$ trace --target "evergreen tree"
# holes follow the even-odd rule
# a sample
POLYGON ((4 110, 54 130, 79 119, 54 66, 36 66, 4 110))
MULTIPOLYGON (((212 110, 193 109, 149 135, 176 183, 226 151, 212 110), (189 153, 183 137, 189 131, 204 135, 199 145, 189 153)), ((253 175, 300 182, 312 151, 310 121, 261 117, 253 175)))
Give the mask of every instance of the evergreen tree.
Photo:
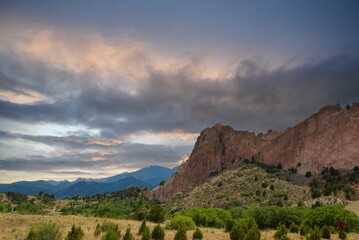
POLYGON ((148 226, 145 226, 142 232, 142 235, 141 240, 151 240, 151 234, 150 230, 148 226))
POLYGON ((127 227, 126 232, 123 238, 123 240, 135 240, 134 236, 132 235, 130 227, 127 227))
POLYGON ((186 231, 184 227, 185 226, 182 226, 180 225, 174 237, 174 240, 187 240, 187 236, 186 231))
POLYGON ((331 234, 329 229, 328 226, 324 225, 322 229, 321 228, 322 236, 322 237, 326 239, 330 239, 331 238, 331 234))
POLYGON ((152 239, 155 240, 164 240, 165 234, 165 232, 163 228, 158 224, 159 225, 156 225, 152 232, 152 239))
POLYGON ((197 227, 193 234, 193 240, 199 240, 203 239, 203 235, 200 229, 197 227))
POLYGON ((78 227, 75 226, 75 224, 73 224, 71 229, 69 233, 67 235, 65 239, 66 240, 82 240, 84 237, 84 232, 80 226, 78 227))

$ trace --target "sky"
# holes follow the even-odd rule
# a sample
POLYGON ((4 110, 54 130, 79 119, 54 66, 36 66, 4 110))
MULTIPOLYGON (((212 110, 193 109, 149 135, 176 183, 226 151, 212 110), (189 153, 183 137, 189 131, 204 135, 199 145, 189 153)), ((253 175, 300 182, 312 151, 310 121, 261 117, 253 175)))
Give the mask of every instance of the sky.
POLYGON ((31 1, 1 0, 0 5, 0 183, 28 180, 74 180, 78 178, 100 178, 153 165, 175 167, 187 159, 201 130, 218 123, 229 125, 236 129, 260 133, 270 129, 283 130, 298 123, 317 111, 324 105, 340 103, 346 105, 359 100, 359 1, 304 0, 300 1, 275 0, 271 1, 163 1, 67 0, 62 1, 36 0, 31 1))

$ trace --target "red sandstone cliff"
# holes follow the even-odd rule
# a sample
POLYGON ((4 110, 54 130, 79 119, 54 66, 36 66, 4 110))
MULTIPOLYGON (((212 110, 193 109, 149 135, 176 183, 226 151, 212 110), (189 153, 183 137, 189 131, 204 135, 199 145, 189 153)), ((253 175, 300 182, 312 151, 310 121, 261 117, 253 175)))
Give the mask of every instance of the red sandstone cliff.
POLYGON ((307 171, 318 172, 324 167, 331 166, 337 169, 349 169, 359 164, 359 103, 354 103, 350 109, 341 108, 339 104, 325 107, 299 124, 282 132, 270 131, 266 134, 256 134, 245 131, 237 131, 230 127, 218 124, 202 131, 189 158, 172 176, 165 185, 155 188, 148 197, 163 201, 167 201, 175 197, 178 193, 186 191, 192 186, 207 179, 213 173, 219 171, 229 165, 235 164, 244 159, 255 157, 256 161, 274 165, 281 163, 284 168, 297 167, 299 162, 298 172, 303 174, 307 171))

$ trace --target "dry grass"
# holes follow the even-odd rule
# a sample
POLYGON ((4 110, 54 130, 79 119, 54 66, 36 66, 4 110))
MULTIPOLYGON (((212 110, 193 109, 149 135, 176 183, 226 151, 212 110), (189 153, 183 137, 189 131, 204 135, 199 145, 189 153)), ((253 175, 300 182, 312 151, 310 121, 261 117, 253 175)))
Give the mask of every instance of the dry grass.
MULTIPOLYGON (((105 221, 106 219, 92 217, 76 216, 65 216, 31 215, 9 214, 0 214, 0 240, 20 239, 24 239, 30 229, 32 224, 39 222, 54 222, 60 225, 64 232, 64 236, 70 229, 73 224, 81 226, 84 231, 86 240, 99 239, 101 237, 95 238, 93 234, 97 224, 105 221)), ((229 234, 222 229, 208 228, 201 228, 205 239, 208 240, 212 239, 219 240, 229 240, 229 234)), ((136 234, 141 223, 140 221, 124 220, 119 220, 107 219, 107 221, 111 221, 119 224, 120 228, 123 234, 126 228, 130 225, 136 240, 141 238, 136 234)), ((272 240, 275 231, 271 230, 269 231, 262 231, 262 239, 272 240)), ((176 231, 171 230, 166 230, 165 240, 172 240, 176 231)), ((354 234, 352 233, 348 235, 348 240, 359 240, 359 234, 354 234)), ((290 234, 290 238, 293 240, 304 240, 297 234, 290 234)), ((187 232, 188 239, 192 239, 192 231, 187 232)), ((151 229, 156 225, 152 223, 148 223, 151 229)), ((335 235, 331 239, 337 240, 339 236, 335 235)))
POLYGON ((348 203, 346 206, 347 209, 353 212, 357 215, 359 216, 359 200, 355 201, 353 201, 348 203))

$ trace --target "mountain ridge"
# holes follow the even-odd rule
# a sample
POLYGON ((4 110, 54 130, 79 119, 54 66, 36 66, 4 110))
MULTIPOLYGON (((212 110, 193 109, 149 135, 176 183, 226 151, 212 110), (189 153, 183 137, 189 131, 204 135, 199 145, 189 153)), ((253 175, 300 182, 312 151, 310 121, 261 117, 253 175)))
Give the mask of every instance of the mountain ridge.
POLYGON ((300 123, 283 131, 276 131, 270 130, 266 133, 256 134, 252 132, 235 130, 229 126, 217 124, 202 131, 195 144, 189 159, 183 164, 179 168, 165 184, 154 189, 149 194, 149 198, 164 202, 172 199, 178 194, 186 191, 192 186, 204 181, 213 174, 222 170, 229 166, 238 164, 246 159, 252 159, 257 162, 272 165, 280 164, 285 168, 295 168, 299 173, 303 174, 309 171, 315 174, 325 167, 333 167, 337 169, 346 169, 353 168, 359 161, 359 103, 355 102, 350 106, 343 108, 339 104, 326 106, 300 123))

